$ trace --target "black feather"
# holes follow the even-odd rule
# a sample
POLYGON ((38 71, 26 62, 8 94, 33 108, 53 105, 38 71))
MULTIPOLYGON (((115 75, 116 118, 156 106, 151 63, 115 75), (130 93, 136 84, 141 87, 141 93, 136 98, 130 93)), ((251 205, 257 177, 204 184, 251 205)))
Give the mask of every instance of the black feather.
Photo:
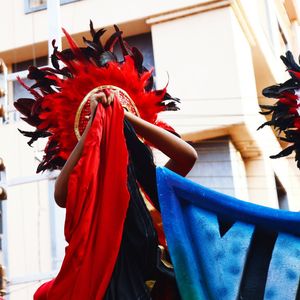
POLYGON ((53 53, 51 55, 51 62, 54 68, 58 70, 60 69, 59 63, 58 60, 57 53, 58 47, 54 44, 56 44, 56 40, 54 38, 52 41, 53 53))
POLYGON ((280 57, 285 65, 287 66, 287 68, 292 70, 295 71, 299 72, 300 71, 300 67, 299 66, 294 59, 293 55, 292 55, 291 51, 287 51, 285 57, 283 56, 280 57))
POLYGON ((269 158, 275 159, 287 156, 291 154, 295 149, 295 145, 292 145, 288 147, 283 150, 276 155, 269 156, 271 157, 269 158))
POLYGON ((103 29, 98 30, 93 37, 93 42, 98 45, 99 49, 99 51, 104 51, 104 50, 103 46, 101 42, 101 37, 106 31, 106 29, 102 28, 103 29))
POLYGON ((20 98, 14 102, 14 107, 23 115, 29 117, 31 114, 32 108, 35 102, 35 100, 30 98, 20 98))
POLYGON ((114 32, 109 38, 106 42, 104 46, 104 50, 107 51, 113 52, 113 48, 115 44, 119 37, 120 38, 122 34, 122 31, 116 31, 118 32, 114 32))
POLYGON ((91 19, 89 24, 91 36, 94 37, 95 35, 95 30, 94 29, 92 20, 91 19))
POLYGON ((83 40, 86 45, 92 49, 97 52, 100 51, 102 51, 102 49, 95 43, 86 39, 87 38, 83 37, 83 40))

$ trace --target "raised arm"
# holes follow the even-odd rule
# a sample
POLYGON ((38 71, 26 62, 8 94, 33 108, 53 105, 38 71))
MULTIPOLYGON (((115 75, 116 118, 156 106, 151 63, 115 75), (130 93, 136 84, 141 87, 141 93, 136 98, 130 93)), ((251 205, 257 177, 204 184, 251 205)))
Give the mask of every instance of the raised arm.
MULTIPOLYGON (((171 170, 183 176, 185 176, 192 168, 197 158, 197 154, 193 147, 181 139, 169 132, 125 111, 125 117, 130 121, 137 133, 152 144, 170 158, 170 159, 165 166, 171 170)), ((85 140, 89 129, 92 123, 92 119, 90 119, 84 132, 61 171, 56 181, 54 196, 56 203, 61 207, 65 207, 68 190, 68 183, 70 174, 80 158, 83 150, 85 140)), ((91 114, 93 115, 98 103, 102 103, 104 106, 108 106, 113 101, 114 95, 112 94, 107 97, 104 93, 101 92, 92 96, 91 103, 91 114)))
MULTIPOLYGON (((79 160, 82 154, 83 149, 85 140, 92 123, 92 119, 91 117, 81 137, 76 146, 67 160, 59 175, 56 180, 55 186, 54 197, 57 205, 64 208, 66 205, 66 201, 68 190, 68 185, 69 177, 73 169, 79 160)), ((105 106, 110 104, 113 100, 113 95, 110 97, 106 97, 105 93, 99 92, 101 93, 96 94, 91 97, 90 102, 91 115, 94 116, 95 111, 99 101, 105 106)))
POLYGON ((187 175, 193 166, 197 158, 197 153, 193 147, 184 141, 173 134, 140 118, 126 111, 125 112, 125 116, 130 122, 133 126, 137 133, 148 141, 170 158, 170 159, 165 166, 171 170, 183 176, 187 175))
POLYGON ((67 160, 58 177, 57 178, 55 183, 54 198, 57 205, 64 208, 66 205, 66 201, 68 190, 68 183, 70 174, 80 158, 83 150, 84 142, 86 138, 86 136, 91 125, 91 118, 87 125, 84 132, 76 146, 67 160))

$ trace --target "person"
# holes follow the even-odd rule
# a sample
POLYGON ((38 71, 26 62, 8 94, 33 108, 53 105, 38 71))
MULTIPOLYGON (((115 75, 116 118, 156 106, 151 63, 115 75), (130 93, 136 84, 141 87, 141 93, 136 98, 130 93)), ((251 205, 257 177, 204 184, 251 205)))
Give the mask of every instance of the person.
MULTIPOLYGON (((156 280, 160 276, 166 276, 166 272, 157 271, 158 260, 157 262, 158 243, 157 234, 152 223, 150 215, 142 197, 141 196, 136 185, 135 180, 139 182, 151 197, 152 202, 159 211, 159 205, 156 193, 155 170, 150 150, 137 138, 135 131, 140 136, 160 150, 170 158, 165 166, 184 177, 191 169, 197 157, 196 151, 188 144, 173 134, 141 119, 125 110, 124 132, 129 154, 128 179, 128 188, 130 192, 130 200, 125 220, 121 244, 118 256, 113 273, 106 291, 104 299, 150 299, 151 295, 145 283, 148 280, 156 280), (144 178, 140 177, 144 174, 144 178), (137 161, 139 158, 141 162, 137 161), (140 176, 136 175, 138 172, 140 176), (164 274, 159 275, 160 272, 164 274)), ((81 156, 87 134, 92 124, 91 118, 80 140, 64 166, 56 181, 55 188, 55 201, 61 207, 66 207, 66 202, 68 191, 68 182, 71 172, 81 156)), ((91 103, 91 115, 94 115, 98 103, 105 106, 111 105, 114 99, 113 94, 107 96, 102 92, 92 96, 91 103)), ((168 294, 168 298, 160 298, 163 299, 179 299, 175 283, 173 281, 173 290, 168 294)), ((163 293, 163 288, 159 291, 155 287, 153 290, 162 297, 163 293)))
POLYGON ((38 167, 38 172, 48 169, 62 169, 55 183, 55 201, 61 207, 66 207, 65 236, 68 243, 64 260, 60 271, 56 278, 42 285, 35 294, 34 299, 179 299, 173 272, 168 260, 168 254, 162 251, 161 245, 166 246, 160 223, 158 198, 156 187, 156 172, 151 151, 145 142, 159 149, 169 157, 166 167, 184 177, 192 167, 197 157, 195 150, 188 144, 174 134, 174 130, 162 122, 157 122, 157 113, 164 110, 176 110, 177 99, 170 96, 165 89, 154 91, 152 73, 143 66, 141 53, 134 47, 130 48, 122 38, 119 29, 115 26, 116 31, 103 46, 100 40, 103 30, 95 31, 91 22, 92 41, 85 40, 87 48, 78 48, 66 31, 64 31, 71 48, 59 53, 53 41, 54 51, 51 61, 55 69, 30 67, 28 78, 33 79, 37 82, 30 88, 20 81, 23 86, 33 95, 35 99, 18 99, 14 105, 24 116, 26 122, 36 127, 34 132, 20 132, 31 138, 29 144, 40 138, 49 137, 43 160, 38 167), (113 48, 118 39, 125 60, 119 62, 116 58, 113 48), (63 68, 58 63, 58 59, 65 63, 63 68))
MULTIPOLYGON (((193 147, 175 135, 152 124, 140 118, 125 110, 124 113, 125 119, 129 121, 135 131, 141 136, 170 158, 165 167, 182 176, 186 176, 193 166, 197 158, 197 153, 193 147)), ((65 208, 66 200, 68 191, 67 186, 69 176, 79 159, 82 152, 85 139, 88 131, 92 124, 92 120, 91 118, 80 140, 74 149, 60 173, 56 181, 55 188, 55 200, 58 206, 65 208)), ((104 106, 108 106, 114 101, 114 94, 112 93, 107 96, 104 92, 100 92, 93 95, 90 103, 91 115, 94 115, 98 102, 104 106)), ((127 126, 130 127, 130 126, 127 122, 127 126)))

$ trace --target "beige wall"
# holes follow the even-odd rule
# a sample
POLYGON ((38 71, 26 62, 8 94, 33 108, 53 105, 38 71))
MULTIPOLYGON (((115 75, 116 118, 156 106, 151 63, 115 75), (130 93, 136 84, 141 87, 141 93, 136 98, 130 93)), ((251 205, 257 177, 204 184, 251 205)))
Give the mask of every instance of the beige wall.
POLYGON ((12 281, 9 286, 10 295, 6 298, 11 300, 32 299, 33 293, 37 286, 34 281, 30 281, 24 285, 20 284, 27 276, 37 276, 42 273, 49 273, 52 269, 51 239, 50 224, 49 199, 49 189, 48 178, 37 180, 36 169, 38 163, 34 156, 39 155, 39 149, 36 147, 32 148, 28 147, 26 138, 21 136, 17 129, 18 127, 26 128, 23 122, 18 122, 1 127, 0 134, 1 146, 0 153, 4 160, 6 168, 6 188, 8 196, 8 200, 3 207, 2 217, 5 222, 4 226, 5 230, 2 245, 4 253, 4 264, 7 270, 7 277, 12 281))
POLYGON ((6 169, 7 179, 9 180, 16 177, 26 176, 30 176, 35 174, 35 169, 37 165, 37 162, 34 157, 35 156, 36 148, 32 148, 28 147, 26 138, 20 135, 17 129, 19 128, 32 130, 32 128, 23 123, 12 123, 8 125, 2 126, 1 125, 0 136, 1 141, 8 141, 1 144, 1 156, 4 160, 6 165, 6 169))
MULTIPOLYGON (((196 142, 205 138, 226 135, 230 135, 245 161, 250 201, 271 207, 278 208, 278 203, 274 174, 279 178, 288 194, 291 210, 299 210, 298 202, 299 192, 294 187, 299 178, 295 170, 289 167, 288 159, 269 161, 268 156, 279 152, 281 147, 270 128, 257 132, 257 128, 265 121, 264 117, 258 114, 260 97, 257 93, 257 82, 260 78, 255 71, 255 49, 258 39, 253 45, 251 39, 242 26, 234 8, 230 6, 190 15, 186 9, 186 15, 176 19, 168 19, 168 15, 162 16, 160 22, 155 22, 151 25, 157 80, 160 86, 164 86, 170 77, 168 88, 171 93, 179 96, 182 100, 181 110, 177 112, 164 114, 163 118, 188 140, 196 142)), ((276 65, 269 65, 274 73, 279 73, 280 68, 276 65)), ((240 198, 248 199, 248 194, 244 197, 240 194, 240 198)), ((257 25, 257 18, 255 30, 259 31, 257 25)), ((265 50, 271 50, 269 45, 265 50)))
POLYGON ((162 86, 166 84, 168 74, 170 78, 168 88, 171 93, 183 99, 180 113, 170 114, 170 121, 174 123, 179 132, 184 133, 212 127, 217 127, 221 124, 225 125, 242 122, 242 108, 240 99, 239 80, 231 24, 232 13, 230 7, 184 17, 179 19, 167 21, 153 25, 151 29, 153 41, 155 63, 158 83, 162 86))
MULTIPOLYGON (((114 24, 125 24, 127 34, 131 35, 143 32, 149 31, 149 26, 146 25, 145 20, 147 17, 159 14, 165 11, 175 10, 187 6, 200 5, 206 1, 187 0, 147 1, 142 2, 137 0, 121 1, 117 0, 111 1, 89 0, 84 0, 61 6, 61 25, 65 28, 72 34, 86 32, 88 28, 88 23, 90 19, 94 22, 95 28, 105 27, 114 24)), ((14 62, 27 59, 34 54, 38 56, 46 55, 47 47, 45 44, 48 37, 48 18, 46 10, 35 12, 37 13, 24 14, 24 5, 23 1, 17 0, 1 1, 1 10, 3 14, 2 24, 9 24, 9 26, 0 26, 1 41, 0 48, 0 55, 8 62, 14 62)))

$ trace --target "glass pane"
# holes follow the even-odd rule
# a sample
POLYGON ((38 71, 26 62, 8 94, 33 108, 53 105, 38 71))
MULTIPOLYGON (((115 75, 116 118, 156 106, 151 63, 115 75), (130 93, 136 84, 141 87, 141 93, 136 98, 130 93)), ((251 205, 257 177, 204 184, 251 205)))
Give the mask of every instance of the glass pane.
POLYGON ((47 1, 48 0, 29 0, 29 8, 35 8, 39 7, 43 5, 46 5, 47 1))

